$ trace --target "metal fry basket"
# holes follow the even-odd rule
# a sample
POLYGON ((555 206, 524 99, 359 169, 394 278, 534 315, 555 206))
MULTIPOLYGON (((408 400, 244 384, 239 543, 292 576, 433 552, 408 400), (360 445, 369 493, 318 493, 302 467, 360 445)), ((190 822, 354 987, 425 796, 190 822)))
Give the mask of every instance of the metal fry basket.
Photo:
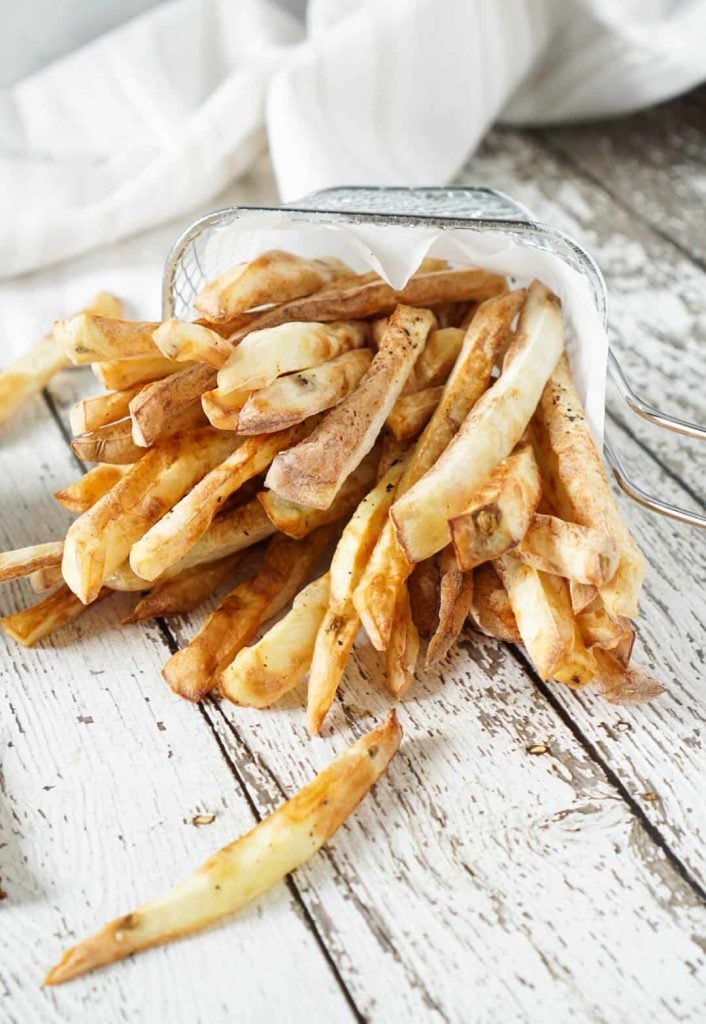
MULTIPOLYGON (((607 325, 607 290, 597 263, 579 244, 564 233, 534 220, 526 208, 501 191, 481 187, 402 188, 344 187, 313 193, 295 203, 281 207, 292 221, 320 225, 349 223, 408 226, 430 226, 443 230, 501 231, 513 241, 526 247, 552 252, 585 277, 602 320, 607 325)), ((245 213, 273 211, 271 207, 232 207, 211 213, 195 221, 176 241, 167 259, 163 281, 162 316, 189 319, 194 315, 193 303, 203 284, 233 263, 232 242, 239 218, 245 213)), ((706 438, 706 428, 657 409, 638 394, 628 380, 614 352, 609 349, 608 371, 625 404, 636 414, 663 429, 702 439, 706 438)), ((646 491, 628 474, 609 437, 603 442, 606 458, 620 487, 632 500, 657 513, 691 525, 706 527, 706 514, 687 510, 646 491)))

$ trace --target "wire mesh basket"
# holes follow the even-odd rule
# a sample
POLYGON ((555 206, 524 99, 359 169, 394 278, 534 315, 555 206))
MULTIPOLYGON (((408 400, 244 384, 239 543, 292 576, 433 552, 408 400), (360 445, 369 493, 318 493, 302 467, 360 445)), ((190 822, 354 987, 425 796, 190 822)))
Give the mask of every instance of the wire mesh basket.
MULTIPOLYGON (((601 272, 592 257, 574 240, 562 232, 534 220, 525 207, 501 191, 481 187, 405 188, 345 187, 316 192, 278 209, 286 210, 288 221, 319 225, 361 224, 434 227, 440 230, 501 231, 509 240, 527 247, 551 252, 585 277, 599 314, 607 326, 607 291, 601 272)), ((211 213, 195 221, 176 241, 166 261, 162 296, 163 316, 190 319, 195 315, 194 301, 202 286, 234 263, 233 252, 240 217, 253 212, 272 213, 273 207, 232 207, 211 213)), ((706 428, 657 409, 638 394, 626 376, 613 350, 608 351, 608 371, 622 398, 630 410, 658 427, 700 439, 706 438, 706 428)), ((706 515, 683 508, 644 490, 627 472, 609 437, 604 439, 604 452, 619 486, 633 500, 652 511, 691 525, 706 526, 706 515)))

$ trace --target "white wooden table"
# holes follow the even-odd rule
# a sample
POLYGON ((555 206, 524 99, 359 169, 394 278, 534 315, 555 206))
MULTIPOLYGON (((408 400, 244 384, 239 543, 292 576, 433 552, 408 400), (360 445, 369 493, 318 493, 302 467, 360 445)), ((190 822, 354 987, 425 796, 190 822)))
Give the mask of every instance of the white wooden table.
MULTIPOLYGON (((703 670, 706 535, 621 503, 650 564, 637 653, 670 690, 652 706, 625 711, 537 679, 522 655, 467 631, 459 650, 418 685, 399 711, 407 738, 388 775, 321 855, 247 911, 213 931, 143 955, 53 991, 40 988, 42 974, 67 944, 163 889, 276 806, 384 712, 373 651, 362 649, 334 711, 334 734, 313 742, 306 738, 301 696, 265 714, 211 703, 195 708, 173 697, 159 677, 161 663, 196 629, 197 616, 172 629, 158 624, 118 629, 127 605, 120 599, 100 606, 33 652, 0 641, 0 887, 0 1019, 7 1024, 149 1022, 419 1022, 639 1024, 706 1020, 705 759, 702 735, 706 706, 703 670), (204 811, 216 818, 200 828, 191 820, 204 811), (536 743, 547 744, 543 756, 527 752, 536 743)), ((706 92, 617 124, 536 132, 495 131, 458 181, 496 185, 523 200, 539 217, 573 234, 595 253, 609 281, 613 341, 630 375, 649 397, 695 419, 704 417, 706 276, 703 222, 706 92)), ((66 446, 66 410, 88 379, 74 370, 4 430, 0 439, 0 545, 12 547, 60 535, 67 518, 50 496, 80 469, 66 446)), ((629 468, 643 482, 685 505, 702 506, 706 453, 694 442, 660 433, 632 419, 611 395, 609 429, 629 468)), ((0 594, 3 613, 28 603, 24 584, 0 594)))

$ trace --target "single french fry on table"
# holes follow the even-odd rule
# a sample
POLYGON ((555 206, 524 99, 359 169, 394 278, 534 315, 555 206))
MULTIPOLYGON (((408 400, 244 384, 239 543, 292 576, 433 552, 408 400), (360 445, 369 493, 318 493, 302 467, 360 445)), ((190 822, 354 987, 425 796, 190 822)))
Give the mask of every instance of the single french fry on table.
POLYGON ((314 508, 325 509, 331 504, 343 482, 371 449, 424 344, 434 321, 431 312, 398 305, 390 320, 382 342, 358 388, 328 414, 306 440, 276 457, 266 477, 266 485, 282 497, 314 508))
POLYGON ((219 675, 216 684, 219 693, 236 704, 260 708, 270 706, 301 682, 310 666, 317 634, 329 604, 329 575, 327 573, 308 585, 295 597, 288 613, 266 632, 256 644, 241 649, 219 675))
POLYGON ((219 586, 232 574, 242 558, 242 553, 236 553, 216 561, 198 565, 157 583, 137 604, 130 615, 123 620, 124 625, 131 624, 151 619, 185 614, 193 610, 214 593, 219 586))
POLYGON ((234 421, 240 434, 265 433, 285 428, 336 405, 354 390, 369 367, 373 356, 372 350, 368 348, 358 348, 346 352, 315 367, 281 377, 267 387, 251 393, 236 415, 234 421))
POLYGON ((317 527, 350 515, 364 496, 375 484, 377 469, 377 454, 374 450, 356 467, 344 483, 329 508, 325 510, 318 510, 283 499, 271 491, 265 491, 258 494, 258 498, 274 526, 279 532, 295 539, 300 539, 317 527))
POLYGON ((593 653, 586 649, 572 612, 567 582, 560 577, 538 571, 525 564, 516 552, 508 551, 493 562, 507 591, 520 635, 538 675, 544 680, 552 678, 574 687, 579 687, 590 681, 596 674, 596 663, 593 653))
POLYGON ((108 392, 81 400, 74 405, 70 411, 70 423, 73 434, 77 435, 91 431, 129 416, 129 403, 141 389, 142 385, 138 384, 124 390, 108 392))
MULTIPOLYGON (((56 374, 70 365, 69 360, 62 346, 56 342, 52 332, 38 341, 26 352, 16 359, 0 373, 0 424, 9 420, 24 402, 41 391, 56 374)), ((117 297, 102 291, 85 307, 85 311, 99 313, 105 317, 120 316, 122 312, 122 303, 117 297)))
POLYGON ((495 558, 522 541, 531 525, 541 494, 541 477, 531 446, 527 443, 520 443, 514 451, 494 468, 472 497, 468 506, 461 515, 450 520, 448 526, 459 566, 465 571, 495 558))
POLYGON ((219 436, 229 439, 228 457, 214 466, 210 466, 190 490, 136 542, 130 553, 130 563, 133 570, 146 580, 154 580, 180 559, 207 531, 223 502, 243 484, 259 474, 270 464, 277 452, 301 439, 311 427, 311 423, 304 423, 280 432, 235 440, 235 435, 219 432, 219 436))
POLYGON ((32 589, 36 594, 41 594, 53 589, 63 582, 63 578, 60 564, 50 566, 36 570, 28 576, 29 583, 32 589))
POLYGON ((231 347, 229 358, 217 373, 218 392, 249 391, 267 387, 283 375, 316 367, 348 351, 365 347, 369 339, 370 329, 365 321, 323 323, 303 322, 287 323, 268 329, 251 331, 236 347, 231 347))
POLYGON ((56 985, 149 947, 173 940, 208 926, 233 913, 283 879, 317 852, 350 815, 385 770, 399 747, 403 733, 392 710, 384 724, 365 735, 348 748, 293 797, 241 838, 217 852, 184 882, 171 889, 165 896, 111 922, 94 935, 66 951, 46 977, 45 984, 56 985))
POLYGON ((214 466, 221 462, 238 443, 234 436, 208 428, 176 434, 147 451, 112 489, 71 525, 66 536, 62 565, 63 576, 72 591, 86 604, 94 600, 106 580, 124 561, 136 541, 214 466))
POLYGON ((262 254, 250 262, 236 265, 206 284, 198 295, 194 306, 209 320, 215 322, 229 319, 245 311, 270 303, 280 303, 311 294, 341 278, 349 276, 352 270, 337 259, 307 259, 285 251, 272 250, 262 254))
POLYGON ((419 633, 413 620, 406 582, 399 591, 390 635, 390 640, 386 652, 386 667, 388 687, 395 698, 401 698, 412 683, 420 647, 419 633))
POLYGON ((310 735, 319 734, 324 719, 332 703, 342 677, 360 625, 360 619, 350 599, 387 516, 395 488, 405 465, 400 461, 389 469, 385 475, 362 500, 344 528, 331 560, 330 571, 330 596, 329 605, 317 633, 310 668, 307 702, 307 719, 310 735))
POLYGON ((645 560, 632 538, 615 502, 601 459, 591 435, 571 373, 566 356, 560 360, 543 392, 533 423, 537 454, 549 499, 557 513, 563 519, 587 527, 599 529, 613 538, 619 554, 618 567, 610 580, 598 588, 609 615, 633 618, 637 616, 640 591, 645 570, 645 560))
POLYGON ((184 365, 165 358, 157 352, 153 355, 122 358, 92 363, 91 368, 94 375, 107 391, 122 391, 138 385, 145 386, 156 382, 185 369, 184 365))
MULTIPOLYGON (((48 596, 27 609, 8 615, 0 619, 0 625, 6 634, 23 646, 30 647, 68 623, 75 621, 89 606, 77 598, 65 584, 60 586, 48 596)), ((111 591, 103 590, 98 593, 90 604, 94 604, 108 595, 111 591)))
POLYGON ((424 664, 428 668, 444 658, 458 638, 471 607, 473 595, 473 573, 469 571, 464 572, 459 568, 453 548, 449 546, 440 553, 440 577, 438 623, 430 639, 424 664))
POLYGON ((535 514, 517 549, 524 562, 535 568, 599 588, 611 579, 618 565, 619 553, 614 538, 603 530, 568 522, 551 515, 535 514))
POLYGON ((494 566, 490 563, 485 563, 473 571, 474 581, 470 617, 473 624, 484 634, 504 642, 520 644, 522 640, 507 592, 494 566))
POLYGON ((227 594, 187 646, 173 655, 164 666, 162 674, 172 690, 188 700, 199 701, 213 688, 217 676, 233 659, 239 650, 251 641, 260 625, 284 609, 305 582, 317 560, 334 535, 334 527, 326 525, 299 542, 279 535, 269 542, 263 565, 251 578, 239 584, 227 594))
MULTIPOLYGON (((498 464, 510 455, 527 427, 548 380, 562 352, 563 340, 563 324, 558 299, 536 280, 528 291, 515 336, 507 356, 502 374, 476 404, 450 443, 424 477, 397 499, 390 512, 400 545, 411 563, 416 563, 442 549, 450 540, 448 522, 464 512, 475 493, 498 464)), ((477 322, 478 312, 471 325, 477 322)))
POLYGON ((4 582, 29 575, 37 570, 60 564, 63 552, 63 541, 53 541, 0 553, 0 582, 4 582))
POLYGON ((64 507, 79 514, 85 511, 93 505, 119 481, 129 469, 129 465, 99 464, 88 471, 76 481, 54 494, 55 500, 64 507))
MULTIPOLYGON (((397 495, 402 495, 428 472, 452 439, 470 411, 489 386, 499 351, 504 345, 514 319, 525 299, 525 292, 521 290, 486 301, 480 306, 466 334, 461 351, 445 385, 441 400, 411 454, 397 489, 397 495)), ((383 650, 387 647, 397 596, 404 582, 412 572, 413 566, 398 543, 392 523, 388 522, 383 529, 360 582, 353 596, 353 600, 367 634, 376 649, 383 650)))

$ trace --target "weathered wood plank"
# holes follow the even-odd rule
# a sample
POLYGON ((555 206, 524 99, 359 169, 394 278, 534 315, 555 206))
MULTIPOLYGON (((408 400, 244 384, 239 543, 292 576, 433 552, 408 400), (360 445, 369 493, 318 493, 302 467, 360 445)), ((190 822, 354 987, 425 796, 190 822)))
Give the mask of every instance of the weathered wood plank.
MULTIPOLYGON (((703 325, 706 314, 706 274, 675 246, 633 216, 603 190, 545 147, 530 134, 506 129, 492 131, 477 154, 468 163, 458 178, 459 183, 490 184, 505 190, 525 203, 538 218, 569 233, 590 250, 603 270, 609 290, 610 338, 629 378, 648 401, 692 420, 704 419, 702 390, 697 383, 706 379, 706 348, 703 344, 703 325)), ((687 441, 640 421, 612 398, 610 409, 700 496, 706 476, 706 448, 695 441, 687 441)))
MULTIPOLYGON (((200 936, 193 945, 176 944, 56 990, 41 989, 43 973, 67 944, 187 874, 213 851, 252 826, 254 819, 248 799, 235 782, 199 710, 172 697, 158 675, 167 653, 158 629, 116 628, 129 603, 120 598, 106 602, 31 652, 0 639, 0 780, 0 886, 8 896, 0 904, 0 1015, 4 1021, 83 1022, 130 1020, 216 1021, 280 1019, 349 1021, 353 1015, 310 927, 286 887, 280 887, 240 917, 237 935, 227 926, 200 936), (200 812, 215 813, 214 823, 196 828, 191 819, 200 812), (274 937, 287 956, 274 955, 274 937)), ((42 401, 29 407, 3 431, 0 459, 0 537, 3 544, 18 545, 58 532, 66 517, 49 495, 76 475, 76 467, 42 401)), ((27 585, 19 582, 2 590, 2 612, 14 610, 32 601, 27 585)))

